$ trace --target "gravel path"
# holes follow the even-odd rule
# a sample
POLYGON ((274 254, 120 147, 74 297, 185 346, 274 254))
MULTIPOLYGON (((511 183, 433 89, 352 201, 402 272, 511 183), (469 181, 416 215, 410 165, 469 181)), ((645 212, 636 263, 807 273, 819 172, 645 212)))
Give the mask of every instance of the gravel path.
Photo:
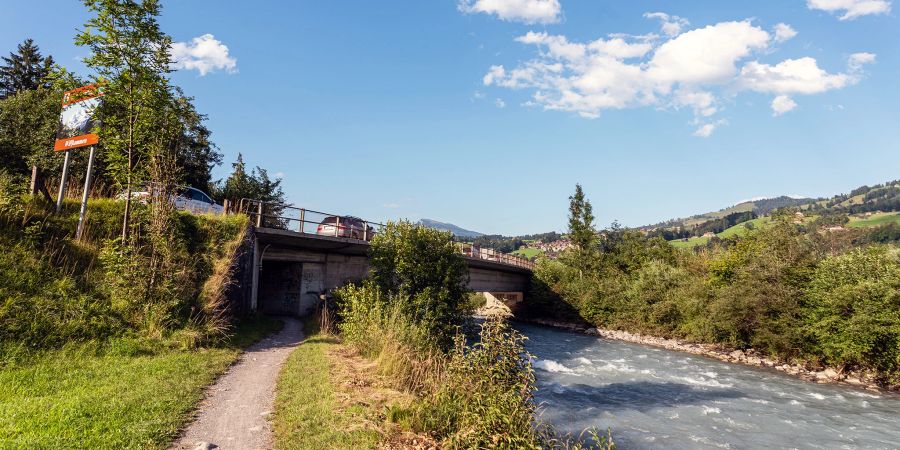
POLYGON ((279 333, 268 337, 248 348, 237 363, 228 369, 208 391, 193 422, 187 428, 180 439, 173 444, 172 449, 207 449, 211 448, 244 450, 267 449, 272 447, 272 432, 268 417, 273 408, 275 387, 278 374, 283 363, 291 351, 301 342, 303 335, 300 322, 292 318, 283 318, 285 325, 279 333))

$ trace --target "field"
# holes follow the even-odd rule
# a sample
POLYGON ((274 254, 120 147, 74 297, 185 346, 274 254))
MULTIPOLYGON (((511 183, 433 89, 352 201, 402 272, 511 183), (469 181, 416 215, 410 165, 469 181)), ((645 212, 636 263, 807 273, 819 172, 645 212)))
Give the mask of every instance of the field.
POLYGON ((543 251, 535 248, 525 248, 523 247, 516 251, 511 254, 516 255, 531 259, 540 255, 543 254, 543 251))
POLYGON ((160 344, 133 338, 117 338, 104 343, 79 344, 26 357, 20 361, 4 361, 0 367, 0 448, 167 448, 203 396, 203 389, 215 380, 238 356, 242 348, 277 329, 279 322, 267 320, 249 323, 239 327, 229 343, 206 349, 182 350, 164 348, 160 344))
POLYGON ((877 213, 867 217, 861 218, 855 217, 851 217, 847 226, 856 228, 859 227, 872 227, 884 225, 891 223, 900 225, 900 213, 896 212, 892 212, 890 213, 877 213))

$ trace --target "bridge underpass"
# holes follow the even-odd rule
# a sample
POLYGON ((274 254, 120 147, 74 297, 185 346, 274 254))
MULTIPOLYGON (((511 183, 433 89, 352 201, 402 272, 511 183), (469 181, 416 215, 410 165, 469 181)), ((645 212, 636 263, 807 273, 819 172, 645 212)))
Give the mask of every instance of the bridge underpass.
MULTIPOLYGON (((314 310, 322 294, 349 282, 358 282, 365 278, 369 271, 368 255, 369 243, 363 240, 348 237, 332 236, 267 227, 254 227, 251 237, 253 249, 249 263, 252 281, 247 309, 270 314, 305 315, 314 310)), ((522 300, 530 282, 531 272, 530 265, 471 249, 462 248, 464 258, 469 268, 469 289, 492 296, 513 308, 522 300)))

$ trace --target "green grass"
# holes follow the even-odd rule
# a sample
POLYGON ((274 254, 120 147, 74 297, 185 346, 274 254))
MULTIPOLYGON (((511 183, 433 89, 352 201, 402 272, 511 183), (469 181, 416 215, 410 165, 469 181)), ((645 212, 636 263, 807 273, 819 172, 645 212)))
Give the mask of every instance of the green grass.
POLYGON ((372 448, 378 443, 380 436, 376 431, 356 426, 348 413, 341 412, 337 407, 334 389, 330 381, 329 369, 330 365, 325 352, 329 347, 340 345, 335 338, 322 335, 312 335, 293 351, 285 363, 279 376, 277 387, 274 416, 274 428, 276 440, 276 448, 287 449, 349 449, 372 448))
POLYGON ((857 228, 860 227, 875 227, 892 223, 900 225, 900 213, 896 212, 890 213, 877 213, 864 218, 851 217, 847 227, 857 228))
POLYGON ((746 234, 748 230, 745 225, 751 222, 753 226, 757 228, 766 224, 772 220, 768 217, 761 217, 745 222, 740 223, 728 228, 717 234, 717 236, 721 238, 725 238, 737 235, 742 235, 746 234))
POLYGON ((519 249, 512 253, 514 255, 518 255, 530 259, 538 256, 539 255, 544 254, 542 250, 534 248, 526 248, 524 247, 519 249))
POLYGON ((118 338, 102 343, 84 343, 38 353, 0 367, 0 448, 166 448, 176 436, 203 395, 203 388, 215 380, 239 355, 240 349, 280 327, 280 321, 259 320, 238 326, 230 342, 214 348, 186 351, 166 349, 162 344, 130 338, 118 338))
POLYGON ((679 240, 673 240, 668 242, 676 248, 692 248, 699 245, 705 245, 710 239, 706 237, 690 237, 687 241, 679 240))

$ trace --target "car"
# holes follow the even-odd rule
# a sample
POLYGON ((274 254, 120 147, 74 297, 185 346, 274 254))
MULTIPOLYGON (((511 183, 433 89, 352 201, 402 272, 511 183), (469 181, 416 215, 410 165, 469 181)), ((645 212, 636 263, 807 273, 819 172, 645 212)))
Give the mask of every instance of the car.
MULTIPOLYGON (((202 191, 193 187, 179 186, 173 200, 177 209, 199 214, 207 213, 218 214, 224 213, 224 207, 218 204, 202 191)), ((131 199, 146 203, 152 198, 151 190, 151 185, 146 185, 131 192, 131 199)), ((117 196, 117 199, 122 200, 127 198, 127 194, 123 193, 117 196)))
POLYGON ((370 226, 362 219, 352 216, 328 216, 323 219, 317 227, 316 234, 326 236, 343 237, 364 240, 371 240, 375 233, 374 228, 370 226))

